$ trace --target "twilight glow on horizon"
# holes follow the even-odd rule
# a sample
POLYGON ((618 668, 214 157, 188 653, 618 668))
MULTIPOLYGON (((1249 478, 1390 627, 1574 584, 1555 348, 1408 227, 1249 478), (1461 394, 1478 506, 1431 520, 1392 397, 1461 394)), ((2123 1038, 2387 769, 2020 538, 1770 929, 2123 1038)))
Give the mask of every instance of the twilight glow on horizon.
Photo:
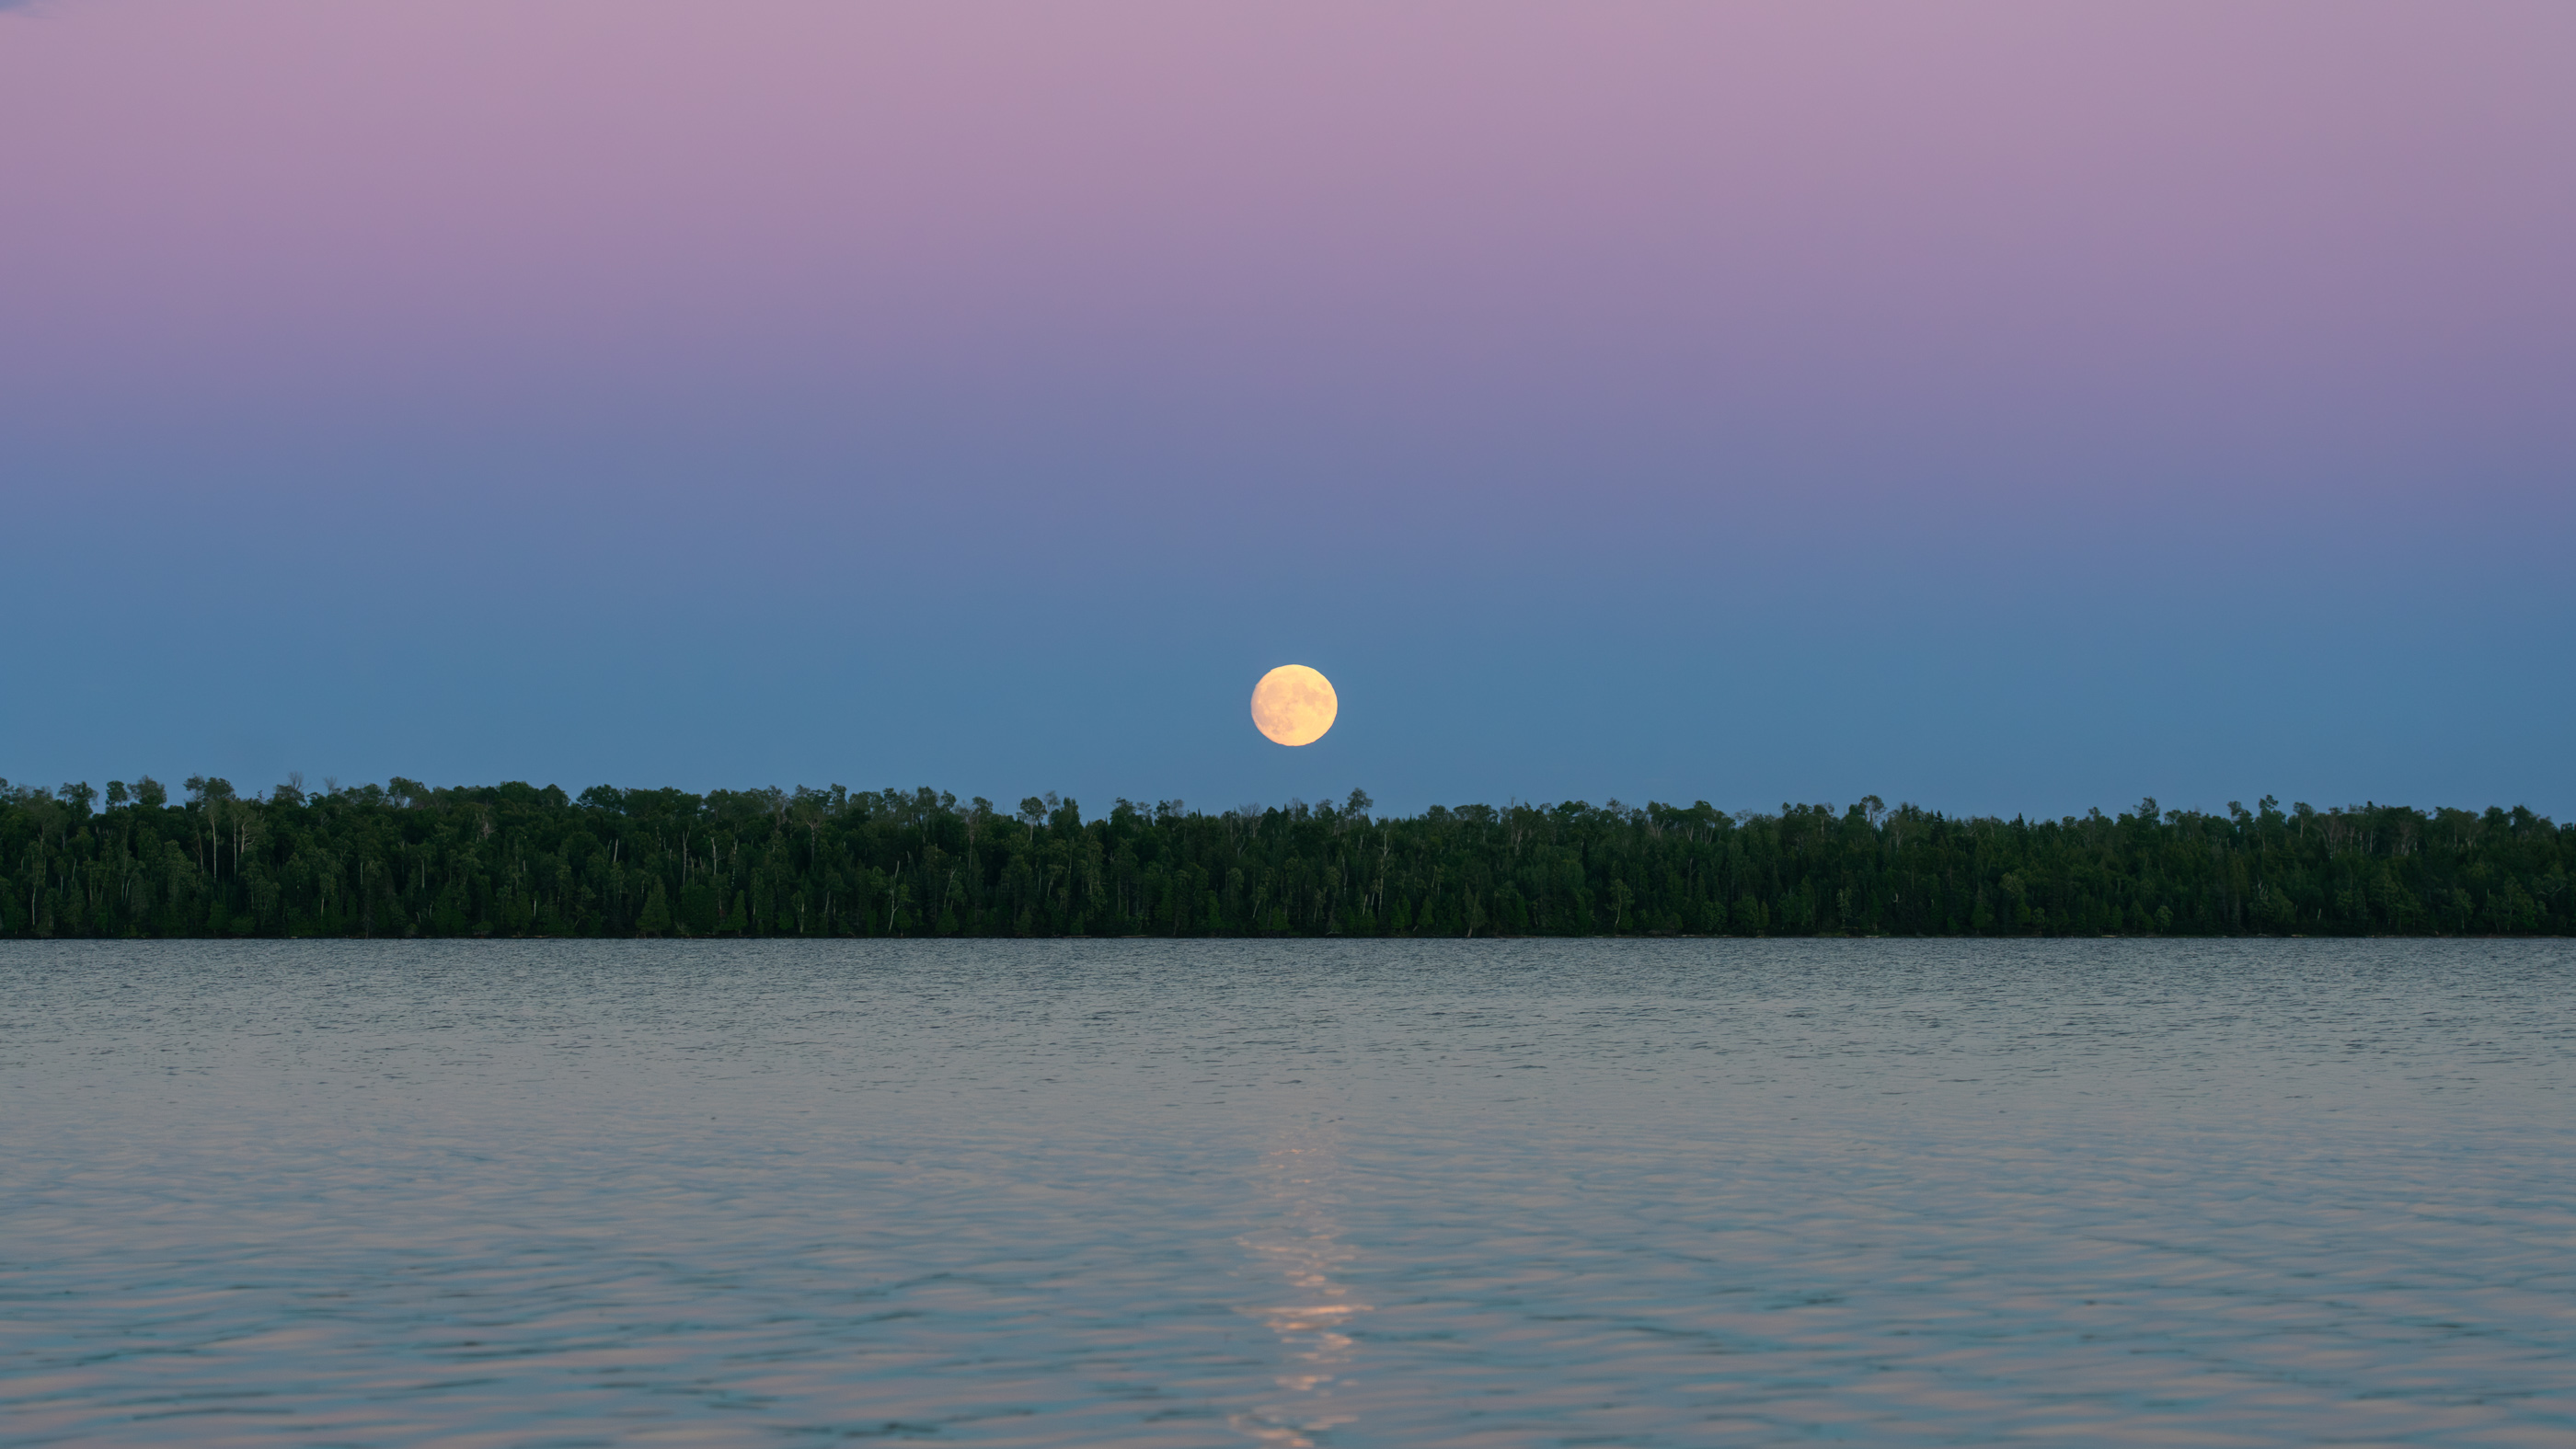
POLYGON ((2002 814, 2260 797, 2576 810, 2568 624, 2576 597, 2576 12, 2557 4, 1384 5, 608 3, 34 0, 0 11, 0 483, 13 549, 0 594, 20 640, 0 694, 0 772, 24 782, 190 775, 688 786, 840 782, 1229 804, 1366 789, 1393 809, 1474 799, 1891 800, 2002 814), (1278 751, 1242 729, 1242 683, 1281 659, 1306 660, 1370 706, 1310 746, 1278 751))

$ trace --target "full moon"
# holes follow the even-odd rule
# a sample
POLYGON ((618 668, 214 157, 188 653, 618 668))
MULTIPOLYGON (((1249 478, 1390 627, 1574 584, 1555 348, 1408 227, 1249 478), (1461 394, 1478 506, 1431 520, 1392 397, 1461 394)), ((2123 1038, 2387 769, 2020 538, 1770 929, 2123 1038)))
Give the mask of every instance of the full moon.
POLYGON ((1284 746, 1304 746, 1322 737, 1334 724, 1339 707, 1333 685, 1320 672, 1302 665, 1284 665, 1267 672, 1258 683, 1251 698, 1251 715, 1261 734, 1284 746))

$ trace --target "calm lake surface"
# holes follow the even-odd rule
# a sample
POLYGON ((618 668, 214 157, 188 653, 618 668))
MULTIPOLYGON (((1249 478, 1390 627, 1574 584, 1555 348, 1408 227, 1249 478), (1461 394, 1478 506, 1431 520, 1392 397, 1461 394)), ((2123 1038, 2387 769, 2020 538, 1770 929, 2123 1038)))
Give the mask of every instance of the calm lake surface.
POLYGON ((2292 1444, 2569 1444, 2576 1436, 2576 951, 2567 942, 1503 942, 1074 943, 17 943, 0 945, 0 1441, 197 1445, 783 1443, 877 1437, 1029 1445, 2292 1444))

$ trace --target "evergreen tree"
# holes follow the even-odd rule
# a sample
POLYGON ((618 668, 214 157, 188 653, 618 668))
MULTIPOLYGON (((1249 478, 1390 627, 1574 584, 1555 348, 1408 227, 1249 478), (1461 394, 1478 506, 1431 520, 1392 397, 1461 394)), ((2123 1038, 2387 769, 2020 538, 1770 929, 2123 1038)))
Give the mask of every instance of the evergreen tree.
POLYGON ((659 881, 652 885, 648 898, 637 923, 638 933, 647 936, 663 936, 671 934, 675 926, 665 887, 659 881))

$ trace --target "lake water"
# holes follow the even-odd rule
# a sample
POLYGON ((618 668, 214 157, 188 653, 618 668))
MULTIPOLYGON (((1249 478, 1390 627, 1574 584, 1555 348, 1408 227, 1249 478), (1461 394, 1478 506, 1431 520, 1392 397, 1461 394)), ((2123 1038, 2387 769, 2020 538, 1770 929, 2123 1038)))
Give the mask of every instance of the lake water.
POLYGON ((985 1445, 2548 1444, 2576 1443, 2576 959, 2569 942, 2127 942, 19 943, 0 945, 0 1439, 12 1444, 787 1444, 878 1437, 985 1445))

